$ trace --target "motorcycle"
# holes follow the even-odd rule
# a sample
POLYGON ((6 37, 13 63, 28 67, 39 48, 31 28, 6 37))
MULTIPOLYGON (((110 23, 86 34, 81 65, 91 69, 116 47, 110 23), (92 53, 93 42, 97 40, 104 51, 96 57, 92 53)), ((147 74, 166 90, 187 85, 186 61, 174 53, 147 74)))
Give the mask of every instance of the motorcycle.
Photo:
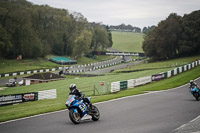
POLYGON ((200 96, 200 92, 199 88, 196 87, 198 86, 192 86, 190 89, 191 94, 194 96, 197 101, 198 101, 200 96))
MULTIPOLYGON (((93 121, 98 121, 100 117, 100 113, 97 107, 93 105, 92 104, 89 108, 88 105, 88 103, 84 102, 82 99, 78 98, 74 95, 69 95, 69 96, 66 103, 66 107, 68 108, 69 112, 69 116, 71 120, 74 124, 78 124, 80 123, 82 118, 85 116, 89 115, 91 116, 93 121)), ((91 99, 89 96, 88 98, 89 102, 91 99)))

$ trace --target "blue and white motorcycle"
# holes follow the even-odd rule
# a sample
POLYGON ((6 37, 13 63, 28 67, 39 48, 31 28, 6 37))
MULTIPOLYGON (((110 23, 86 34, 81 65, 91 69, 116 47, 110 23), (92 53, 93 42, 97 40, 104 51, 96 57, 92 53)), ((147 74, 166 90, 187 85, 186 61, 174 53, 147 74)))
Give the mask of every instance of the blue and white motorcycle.
POLYGON ((196 86, 192 86, 190 89, 191 94, 192 94, 198 102, 200 95, 200 91, 198 87, 196 86))
MULTIPOLYGON (((72 122, 76 124, 79 124, 80 123, 82 118, 87 115, 90 115, 91 116, 93 121, 95 121, 99 120, 100 116, 100 113, 97 107, 93 105, 88 108, 88 103, 84 102, 83 100, 78 98, 74 95, 69 95, 69 96, 66 103, 66 107, 68 108, 69 112, 69 116, 72 122)), ((89 96, 88 98, 89 102, 91 99, 89 96)))

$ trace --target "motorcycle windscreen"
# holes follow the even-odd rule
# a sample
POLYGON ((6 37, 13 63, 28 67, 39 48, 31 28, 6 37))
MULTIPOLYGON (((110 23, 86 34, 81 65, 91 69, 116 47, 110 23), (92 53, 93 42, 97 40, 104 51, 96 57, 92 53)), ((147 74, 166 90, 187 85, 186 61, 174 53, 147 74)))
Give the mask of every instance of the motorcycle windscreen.
POLYGON ((75 95, 69 95, 68 99, 67 100, 67 104, 70 105, 75 99, 75 95))

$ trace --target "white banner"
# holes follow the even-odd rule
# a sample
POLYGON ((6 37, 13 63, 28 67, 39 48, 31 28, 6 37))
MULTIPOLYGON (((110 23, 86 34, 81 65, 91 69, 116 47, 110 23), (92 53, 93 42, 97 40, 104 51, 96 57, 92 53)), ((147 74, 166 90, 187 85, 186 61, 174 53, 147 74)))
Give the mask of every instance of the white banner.
POLYGON ((167 76, 168 78, 171 77, 171 71, 166 72, 168 73, 167 76))
POLYGON ((18 73, 13 73, 13 76, 16 76, 17 74, 18 73))
POLYGON ((192 69, 195 65, 195 64, 193 61, 192 65, 192 69))
POLYGON ((111 85, 111 93, 117 92, 120 91, 120 82, 119 81, 117 82, 112 82, 111 85))
POLYGON ((187 65, 184 65, 184 71, 187 71, 187 65))
POLYGON ((129 80, 128 81, 128 88, 134 88, 136 80, 135 82, 135 79, 131 79, 129 80))
POLYGON ((53 99, 57 98, 56 89, 54 89, 50 90, 40 91, 38 93, 38 100, 47 99, 53 99))
POLYGON ((24 75, 24 72, 20 72, 20 75, 24 75))
POLYGON ((30 85, 30 80, 26 80, 25 83, 25 85, 30 85))
POLYGON ((179 67, 179 73, 182 73, 183 72, 182 67, 179 67))
POLYGON ((31 74, 31 71, 27 71, 27 74, 31 74))
POLYGON ((195 61, 195 66, 198 66, 198 61, 195 61))
POLYGON ((175 68, 174 71, 174 75, 177 75, 177 68, 175 68))
POLYGON ((188 64, 188 69, 191 69, 191 64, 188 64))
POLYGON ((135 80, 135 86, 137 86, 149 83, 152 81, 152 76, 146 76, 148 77, 144 77, 136 79, 135 80))

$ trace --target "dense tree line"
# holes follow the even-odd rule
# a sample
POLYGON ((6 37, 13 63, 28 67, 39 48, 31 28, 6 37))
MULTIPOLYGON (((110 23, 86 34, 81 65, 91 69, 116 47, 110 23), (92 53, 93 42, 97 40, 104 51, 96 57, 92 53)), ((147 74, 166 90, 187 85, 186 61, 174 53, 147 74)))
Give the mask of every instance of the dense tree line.
POLYGON ((146 33, 151 31, 157 26, 152 25, 154 26, 143 27, 142 32, 143 33, 145 33, 146 35, 146 33))
POLYGON ((195 11, 189 14, 187 14, 182 17, 176 14, 177 13, 172 13, 168 16, 166 20, 161 21, 154 29, 147 32, 144 38, 143 46, 143 50, 144 50, 146 55, 150 57, 154 60, 163 60, 170 59, 178 57, 183 56, 195 55, 200 54, 200 9, 199 11, 195 11))
POLYGON ((134 27, 130 25, 121 24, 121 25, 114 26, 112 25, 110 26, 110 30, 115 31, 119 31, 132 32, 140 33, 141 31, 142 30, 138 27, 134 27))
POLYGON ((98 24, 93 25, 91 26, 87 20, 82 14, 78 13, 70 13, 64 9, 59 9, 53 8, 47 5, 35 5, 25 0, 0 0, 0 57, 7 58, 16 58, 19 54, 26 58, 30 58, 43 57, 49 54, 62 55, 70 56, 77 58, 81 56, 86 52, 91 50, 104 49, 112 46, 112 42, 111 33, 109 29, 103 28, 98 24))

